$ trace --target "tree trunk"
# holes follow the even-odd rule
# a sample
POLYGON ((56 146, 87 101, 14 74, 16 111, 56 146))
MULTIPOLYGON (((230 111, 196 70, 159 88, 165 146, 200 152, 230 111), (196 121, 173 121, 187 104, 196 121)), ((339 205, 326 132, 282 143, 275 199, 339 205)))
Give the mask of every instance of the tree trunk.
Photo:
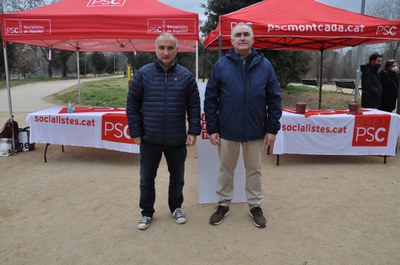
POLYGON ((67 66, 67 62, 63 60, 62 64, 63 66, 63 68, 62 77, 65 78, 67 77, 68 68, 67 66))
POLYGON ((48 75, 51 79, 53 77, 52 62, 51 60, 48 60, 48 75))

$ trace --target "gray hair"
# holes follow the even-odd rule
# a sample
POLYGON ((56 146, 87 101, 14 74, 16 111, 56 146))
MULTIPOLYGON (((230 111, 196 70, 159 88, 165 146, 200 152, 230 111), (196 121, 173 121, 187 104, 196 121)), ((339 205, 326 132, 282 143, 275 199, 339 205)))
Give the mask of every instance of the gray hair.
POLYGON ((160 34, 159 34, 156 39, 155 42, 155 46, 157 46, 157 44, 158 40, 162 37, 167 37, 165 38, 173 39, 175 42, 176 47, 178 47, 178 41, 176 37, 173 34, 165 32, 160 34))
POLYGON ((254 35, 253 32, 252 26, 250 24, 242 22, 237 23, 233 28, 232 26, 231 33, 231 39, 235 38, 234 37, 233 33, 236 28, 240 26, 244 26, 248 28, 252 37, 254 35))

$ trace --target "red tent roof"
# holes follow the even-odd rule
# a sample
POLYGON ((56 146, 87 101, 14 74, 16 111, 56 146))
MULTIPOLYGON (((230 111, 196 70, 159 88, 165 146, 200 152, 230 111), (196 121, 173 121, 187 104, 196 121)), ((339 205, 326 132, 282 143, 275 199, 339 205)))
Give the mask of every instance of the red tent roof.
POLYGON ((400 20, 387 20, 360 14, 329 6, 313 0, 265 0, 258 3, 231 13, 220 16, 220 20, 216 29, 214 30, 205 38, 204 45, 206 49, 218 49, 219 45, 219 36, 222 36, 222 48, 226 49, 231 47, 230 39, 231 27, 239 22, 243 22, 250 23, 253 28, 255 39, 254 47, 259 48, 289 50, 326 50, 335 49, 363 44, 370 44, 400 40, 400 20))
POLYGON ((195 43, 198 39, 198 14, 184 11, 164 4, 155 0, 115 0, 111 1, 99 0, 66 0, 49 5, 21 12, 1 15, 2 36, 4 41, 75 51, 79 49, 79 51, 154 51, 154 41, 157 35, 163 32, 170 32, 177 36, 179 43, 180 51, 195 51, 195 43))

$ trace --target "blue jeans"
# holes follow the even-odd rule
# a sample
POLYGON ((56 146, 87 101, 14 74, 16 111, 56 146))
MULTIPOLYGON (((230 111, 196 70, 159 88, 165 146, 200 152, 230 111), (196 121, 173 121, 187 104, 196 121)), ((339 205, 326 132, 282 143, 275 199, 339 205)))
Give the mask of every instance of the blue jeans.
POLYGON ((155 180, 163 152, 166 159, 170 175, 169 186, 169 193, 168 203, 171 213, 177 208, 181 208, 183 201, 184 171, 184 166, 187 153, 186 145, 176 146, 165 146, 142 141, 140 148, 140 207, 142 210, 142 216, 147 216, 152 217, 155 211, 154 206, 156 196, 155 189, 155 180))

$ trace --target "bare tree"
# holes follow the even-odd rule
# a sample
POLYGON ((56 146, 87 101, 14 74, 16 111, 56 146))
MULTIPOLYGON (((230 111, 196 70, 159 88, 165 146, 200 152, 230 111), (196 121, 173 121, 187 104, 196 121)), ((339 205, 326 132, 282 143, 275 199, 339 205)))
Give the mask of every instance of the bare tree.
POLYGON ((0 0, 0 13, 2 14, 6 12, 6 9, 5 4, 6 0, 0 0))
POLYGON ((45 0, 3 0, 3 2, 6 2, 7 8, 8 9, 7 12, 15 12, 27 10, 45 5, 47 4, 47 1, 45 0))
POLYGON ((53 77, 53 62, 49 56, 51 52, 51 49, 49 52, 49 48, 47 48, 41 47, 40 50, 41 48, 42 55, 45 60, 47 63, 47 67, 48 77, 53 77))
POLYGON ((334 50, 335 51, 326 51, 324 54, 323 76, 323 78, 328 82, 332 80, 334 78, 338 76, 338 71, 339 73, 340 68, 338 67, 340 58, 340 54, 338 51, 334 50))
POLYGON ((31 48, 33 47, 27 45, 19 44, 20 45, 16 45, 18 55, 14 63, 14 71, 16 74, 20 74, 24 78, 26 78, 26 74, 35 72, 36 56, 36 50, 31 48))
MULTIPOLYGON (((374 16, 393 20, 399 20, 400 18, 400 1, 398 0, 378 0, 380 1, 375 1, 373 5, 370 9, 368 13, 374 16)), ((395 59, 400 58, 400 42, 389 42, 386 44, 387 48, 385 52, 385 53, 388 57, 389 58, 393 58, 395 59)))

